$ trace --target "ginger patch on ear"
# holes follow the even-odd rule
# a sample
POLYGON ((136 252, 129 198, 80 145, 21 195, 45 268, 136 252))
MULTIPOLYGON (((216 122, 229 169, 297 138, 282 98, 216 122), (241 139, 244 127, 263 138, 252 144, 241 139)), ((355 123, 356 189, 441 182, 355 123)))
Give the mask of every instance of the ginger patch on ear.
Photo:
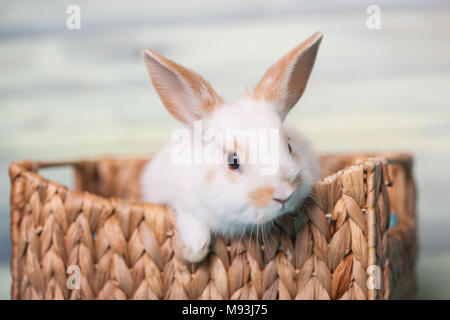
POLYGON ((274 188, 270 186, 267 186, 256 189, 248 194, 252 203, 255 207, 262 208, 266 207, 271 203, 274 192, 274 188))

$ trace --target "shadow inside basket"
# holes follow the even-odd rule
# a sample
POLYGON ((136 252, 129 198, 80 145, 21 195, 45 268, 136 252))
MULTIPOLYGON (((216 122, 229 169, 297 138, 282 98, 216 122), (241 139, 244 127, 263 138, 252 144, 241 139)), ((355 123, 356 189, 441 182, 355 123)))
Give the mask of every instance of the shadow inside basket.
POLYGON ((415 290, 414 266, 416 253, 415 190, 412 174, 412 158, 406 154, 363 154, 335 155, 320 156, 323 178, 315 186, 315 193, 298 211, 284 216, 263 240, 248 234, 240 239, 224 239, 218 236, 213 240, 210 253, 203 263, 188 264, 181 257, 174 215, 170 207, 140 202, 140 172, 149 159, 121 159, 107 158, 91 161, 44 163, 25 161, 11 164, 11 236, 13 244, 13 256, 11 266, 13 277, 12 298, 74 298, 199 299, 387 299, 413 297, 415 290), (43 178, 37 173, 39 169, 68 165, 75 169, 75 187, 73 191, 43 178), (65 268, 70 265, 80 265, 82 278, 80 290, 67 288, 65 268), (30 270, 41 271, 44 276, 37 278, 30 270))

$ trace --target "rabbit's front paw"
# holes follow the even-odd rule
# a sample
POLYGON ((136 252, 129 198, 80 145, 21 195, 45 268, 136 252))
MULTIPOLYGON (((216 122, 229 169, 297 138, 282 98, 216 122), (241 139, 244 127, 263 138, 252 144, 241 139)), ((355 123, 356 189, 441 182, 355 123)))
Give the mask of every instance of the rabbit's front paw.
POLYGON ((195 217, 189 215, 183 214, 178 214, 178 227, 180 234, 182 246, 181 247, 181 251, 183 258, 189 262, 193 262, 193 263, 202 261, 207 254, 208 254, 210 241, 210 231, 205 224, 195 217))
POLYGON ((195 263, 202 261, 208 253, 209 249, 209 245, 207 244, 204 246, 199 250, 195 250, 187 246, 183 245, 182 246, 181 251, 184 259, 188 261, 188 262, 195 263))

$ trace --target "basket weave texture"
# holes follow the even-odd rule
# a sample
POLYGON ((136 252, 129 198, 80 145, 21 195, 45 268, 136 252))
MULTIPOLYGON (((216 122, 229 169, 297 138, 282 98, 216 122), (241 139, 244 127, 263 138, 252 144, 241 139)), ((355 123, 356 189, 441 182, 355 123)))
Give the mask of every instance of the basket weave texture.
POLYGON ((174 225, 175 217, 170 207, 139 202, 139 174, 147 159, 102 159, 95 161, 44 163, 25 161, 11 164, 9 171, 12 185, 11 190, 12 287, 10 296, 14 299, 385 299, 410 298, 414 296, 416 282, 414 268, 416 252, 415 192, 411 156, 404 154, 359 155, 326 155, 321 157, 324 178, 316 184, 314 198, 298 212, 284 216, 275 226, 263 243, 254 236, 246 235, 240 239, 228 240, 217 236, 213 239, 210 253, 203 262, 196 264, 187 263, 182 259, 178 234, 174 225), (71 164, 75 170, 75 191, 45 179, 37 173, 40 168, 71 164), (397 218, 397 225, 389 227, 391 215, 397 218), (77 265, 79 273, 73 274, 69 266, 77 265), (67 283, 78 284, 75 288, 67 283))

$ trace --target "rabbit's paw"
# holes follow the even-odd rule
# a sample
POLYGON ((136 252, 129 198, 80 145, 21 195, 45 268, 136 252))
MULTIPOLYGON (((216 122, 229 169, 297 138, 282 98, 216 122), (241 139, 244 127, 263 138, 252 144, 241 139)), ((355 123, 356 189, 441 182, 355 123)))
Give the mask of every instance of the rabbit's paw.
POLYGON ((204 257, 208 254, 210 241, 210 230, 197 218, 190 215, 178 214, 178 227, 180 234, 182 244, 181 248, 181 252, 184 258, 185 259, 190 262, 198 262, 202 261, 204 257))
POLYGON ((184 259, 189 262, 194 263, 200 262, 205 258, 208 253, 209 249, 209 244, 205 244, 199 251, 184 245, 182 245, 181 251, 184 259))

